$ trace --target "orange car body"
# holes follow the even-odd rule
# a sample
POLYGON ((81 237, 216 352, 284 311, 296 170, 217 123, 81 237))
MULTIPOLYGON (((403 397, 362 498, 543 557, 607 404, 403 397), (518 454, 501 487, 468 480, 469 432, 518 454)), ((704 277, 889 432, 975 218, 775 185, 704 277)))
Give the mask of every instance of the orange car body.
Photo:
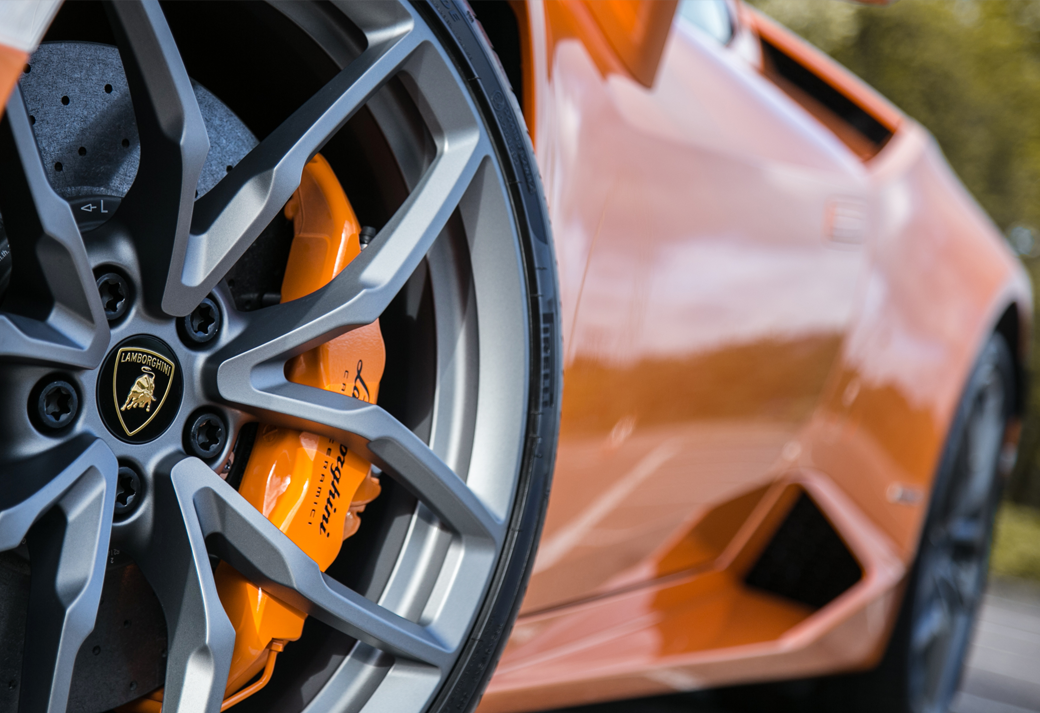
MULTIPOLYGON (((734 34, 724 45, 686 21, 673 3, 635 0, 514 1, 523 61, 522 99, 552 214, 561 286, 565 356, 563 417, 553 494, 525 604, 479 711, 508 713, 745 682, 791 678, 870 667, 884 650, 915 553, 937 465, 967 375, 985 338, 997 329, 1009 339, 1022 372, 1032 320, 1031 284, 999 232, 957 180, 927 132, 821 53, 743 5, 729 4, 734 34), (803 493, 820 509, 862 571, 857 581, 824 606, 810 607, 747 585, 748 573, 803 493), (792 60, 872 121, 873 139, 787 79, 775 62, 792 60)), ((8 95, 28 55, 0 45, 0 93, 8 95)), ((1018 439, 1014 425, 1005 436, 1009 453, 1018 439)))
POLYGON ((562 428, 548 517, 522 613, 480 708, 483 713, 533 710, 736 683, 808 676, 871 666, 884 651, 914 554, 943 444, 967 376, 986 337, 999 328, 1024 362, 1033 305, 1028 279, 999 232, 956 179, 929 133, 827 57, 744 5, 730 4, 734 36, 724 45, 687 21, 671 2, 514 3, 523 45, 523 100, 551 211, 561 282, 565 358, 562 428), (811 496, 863 570, 860 580, 824 607, 814 608, 747 586, 746 576, 801 491, 811 496), (777 52, 808 71, 873 120, 874 141, 776 71, 777 52))

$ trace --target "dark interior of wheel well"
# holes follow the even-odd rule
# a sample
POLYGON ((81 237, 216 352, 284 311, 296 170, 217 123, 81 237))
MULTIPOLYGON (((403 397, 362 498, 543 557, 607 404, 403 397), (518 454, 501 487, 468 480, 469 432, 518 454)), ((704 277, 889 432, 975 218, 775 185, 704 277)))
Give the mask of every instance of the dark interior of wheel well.
POLYGON ((1024 414, 1026 404, 1027 384, 1026 366, 1022 359, 1022 349, 1020 329, 1020 318, 1017 303, 1011 303, 1007 308, 999 320, 995 331, 1003 336, 1007 343, 1014 361, 1015 386, 1013 412, 1020 416, 1024 414))
POLYGON ((500 62, 510 84, 526 115, 528 108, 522 104, 524 95, 521 41, 518 22, 515 12, 507 0, 491 0, 473 4, 478 19, 500 62))

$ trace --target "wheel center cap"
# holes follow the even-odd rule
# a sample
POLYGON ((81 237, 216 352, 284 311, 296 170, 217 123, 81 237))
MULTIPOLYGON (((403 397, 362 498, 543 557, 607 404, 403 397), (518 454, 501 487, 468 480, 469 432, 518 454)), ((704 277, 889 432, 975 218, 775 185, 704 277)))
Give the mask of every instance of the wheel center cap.
POLYGON ((138 444, 152 441, 166 431, 178 413, 183 393, 183 377, 175 353, 162 341, 154 337, 141 335, 126 339, 113 348, 104 361, 98 378, 97 397, 99 411, 108 429, 118 438, 126 442, 138 444))

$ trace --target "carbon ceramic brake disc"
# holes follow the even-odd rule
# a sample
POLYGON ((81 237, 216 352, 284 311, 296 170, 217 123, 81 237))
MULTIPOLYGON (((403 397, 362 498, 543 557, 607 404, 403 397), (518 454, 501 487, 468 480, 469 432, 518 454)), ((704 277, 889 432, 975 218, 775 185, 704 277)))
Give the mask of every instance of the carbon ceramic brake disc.
MULTIPOLYGON (((83 42, 65 42, 41 44, 21 78, 20 85, 50 184, 59 195, 69 201, 82 232, 98 226, 110 216, 132 185, 140 162, 140 145, 133 107, 118 50, 112 46, 83 42)), ((210 147, 198 184, 198 196, 204 195, 259 142, 236 115, 204 87, 193 81, 192 85, 209 135, 210 147)), ((16 256, 10 254, 6 233, 0 216, 0 300, 4 294, 16 256)))

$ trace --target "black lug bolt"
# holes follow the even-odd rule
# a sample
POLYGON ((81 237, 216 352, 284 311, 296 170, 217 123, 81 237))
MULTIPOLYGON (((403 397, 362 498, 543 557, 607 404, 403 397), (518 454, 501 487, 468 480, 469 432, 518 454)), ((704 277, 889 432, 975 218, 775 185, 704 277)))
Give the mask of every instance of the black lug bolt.
POLYGON ((369 226, 363 226, 360 231, 359 238, 360 247, 363 249, 368 246, 377 234, 376 228, 369 226))
POLYGON ((182 323, 183 331, 188 340, 195 344, 203 344, 212 340, 218 333, 222 323, 222 317, 220 309, 215 301, 207 296, 190 314, 183 318, 182 323))
POLYGON ((140 477, 132 467, 122 466, 118 470, 114 512, 117 517, 128 515, 136 509, 142 498, 142 485, 140 477))
POLYGON ((78 409, 78 394, 72 385, 65 381, 55 380, 43 386, 36 401, 36 409, 39 422, 48 429, 60 429, 70 424, 76 416, 78 409))
POLYGON ((97 285, 107 319, 111 321, 117 320, 124 315, 130 305, 130 292, 129 287, 123 277, 116 273, 112 272, 104 274, 97 278, 97 285))
POLYGON ((188 453, 202 459, 207 460, 219 455, 222 451, 227 439, 227 430, 222 419, 213 412, 202 412, 189 421, 185 440, 188 453))

